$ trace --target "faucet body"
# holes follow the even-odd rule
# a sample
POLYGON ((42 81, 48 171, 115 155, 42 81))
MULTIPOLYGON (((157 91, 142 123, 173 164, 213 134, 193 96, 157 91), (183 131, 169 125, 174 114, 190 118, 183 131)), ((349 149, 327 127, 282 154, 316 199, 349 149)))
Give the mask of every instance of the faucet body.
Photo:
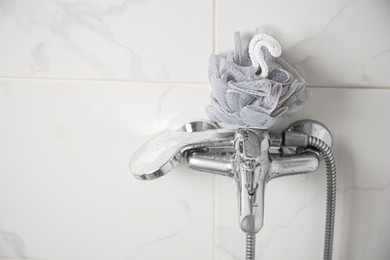
POLYGON ((182 129, 172 132, 168 132, 158 136, 147 143, 134 154, 130 162, 130 170, 139 179, 148 180, 157 178, 164 175, 186 158, 189 167, 195 170, 231 177, 236 183, 237 189, 240 228, 247 234, 255 234, 261 230, 264 220, 264 198, 266 184, 274 178, 312 172, 318 168, 320 157, 318 151, 305 147, 305 141, 300 133, 309 132, 318 136, 330 143, 331 139, 330 134, 321 124, 311 121, 306 121, 293 125, 285 131, 283 135, 256 128, 245 128, 231 129, 221 128, 213 122, 201 121, 187 124, 182 129))
POLYGON ((266 184, 274 178, 312 172, 318 168, 320 159, 325 161, 327 172, 327 195, 324 252, 324 260, 332 260, 335 214, 336 192, 336 164, 331 150, 332 138, 327 128, 320 123, 312 120, 303 120, 293 124, 280 134, 270 132, 266 130, 251 128, 228 129, 219 127, 216 123, 204 121, 192 122, 185 125, 177 131, 169 132, 160 135, 151 140, 134 153, 130 161, 130 170, 136 178, 143 180, 151 180, 165 175, 186 158, 188 165, 192 169, 230 177, 235 180, 237 187, 240 228, 246 233, 246 260, 255 260, 255 236, 262 228, 264 221, 264 198, 266 184))
POLYGON ((312 172, 318 168, 319 164, 319 156, 315 151, 306 149, 301 151, 296 149, 296 147, 286 147, 282 146, 282 140, 281 136, 271 135, 268 131, 254 128, 240 128, 235 131, 233 146, 233 151, 226 153, 226 147, 216 148, 212 150, 194 151, 189 152, 187 159, 189 167, 196 170, 220 174, 226 176, 232 177, 235 181, 237 186, 239 217, 239 223, 241 230, 248 234, 255 234, 261 230, 264 220, 264 197, 266 184, 273 179, 279 177, 312 172))

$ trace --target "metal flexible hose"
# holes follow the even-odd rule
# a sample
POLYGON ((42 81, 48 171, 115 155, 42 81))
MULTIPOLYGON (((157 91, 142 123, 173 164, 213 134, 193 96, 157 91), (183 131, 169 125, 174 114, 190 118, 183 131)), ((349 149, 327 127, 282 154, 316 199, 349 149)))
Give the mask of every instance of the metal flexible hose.
POLYGON ((246 237, 246 260, 255 260, 255 253, 256 239, 256 235, 254 234, 247 234, 246 237))
POLYGON ((334 231, 335 219, 336 193, 336 166, 334 157, 331 149, 326 143, 319 139, 311 136, 308 136, 308 146, 318 149, 321 153, 325 161, 327 174, 327 193, 326 214, 324 254, 324 260, 332 260, 333 246, 334 231))

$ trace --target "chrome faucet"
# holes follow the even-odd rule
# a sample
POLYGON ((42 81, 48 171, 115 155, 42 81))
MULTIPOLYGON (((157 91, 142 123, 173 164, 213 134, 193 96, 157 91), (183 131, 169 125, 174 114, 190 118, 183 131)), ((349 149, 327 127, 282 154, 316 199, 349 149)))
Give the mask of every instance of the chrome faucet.
MULTIPOLYGON (((247 234, 247 259, 254 259, 255 245, 255 234, 261 230, 264 220, 264 197, 266 184, 274 178, 312 172, 316 170, 322 157, 326 160, 328 166, 334 166, 333 156, 329 153, 332 142, 331 134, 320 122, 305 120, 293 124, 280 134, 254 128, 241 128, 235 129, 221 128, 217 123, 206 121, 199 121, 186 124, 179 130, 162 134, 149 141, 134 154, 130 162, 130 170, 137 179, 150 180, 165 175, 181 162, 186 159, 188 165, 191 169, 232 177, 237 184, 239 216, 239 223, 241 230, 247 234)), ((331 259, 333 235, 334 210, 335 196, 328 193, 327 234, 325 245, 324 259, 331 259)), ((328 177, 333 177, 334 186, 331 187, 333 194, 335 187, 335 168, 328 170, 328 177)))

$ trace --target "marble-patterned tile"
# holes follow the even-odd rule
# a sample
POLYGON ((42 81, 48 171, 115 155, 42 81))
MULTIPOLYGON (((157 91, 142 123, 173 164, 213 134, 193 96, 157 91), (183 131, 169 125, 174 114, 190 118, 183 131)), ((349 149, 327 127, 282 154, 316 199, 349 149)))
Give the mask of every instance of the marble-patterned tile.
MULTIPOLYGON (((292 117, 286 120, 278 127, 282 129, 295 121, 302 119, 313 119, 322 122, 331 130, 334 140, 334 152, 337 164, 337 199, 334 260, 352 259, 357 260, 372 259, 385 260, 390 258, 390 250, 388 246, 390 239, 389 221, 390 217, 390 176, 389 167, 390 153, 387 140, 390 129, 389 110, 390 90, 329 88, 327 89, 311 89, 312 93, 304 108, 292 117)), ((282 178, 271 181, 267 186, 265 194, 265 220, 263 229, 257 234, 257 259, 267 260, 276 259, 322 259, 325 217, 325 199, 326 192, 325 169, 323 162, 319 171, 315 173, 282 178)), ((245 250, 245 237, 238 225, 236 186, 232 179, 217 176, 216 184, 216 259, 243 259, 245 250)))
POLYGON ((151 136, 172 126, 201 116, 208 101, 207 86, 181 86, 114 83, 25 80, 0 82, 0 258, 41 259, 119 259, 130 260, 153 259, 212 259, 213 181, 211 175, 196 173, 182 167, 162 178, 151 182, 137 180, 129 174, 128 165, 130 155, 151 136))
POLYGON ((389 12, 390 8, 390 1, 382 0, 375 1, 369 0, 315 1, 302 0, 296 1, 271 0, 263 1, 252 1, 248 0, 240 1, 230 0, 226 1, 217 1, 217 52, 224 52, 233 48, 233 32, 240 31, 252 34, 257 26, 265 26, 268 32, 279 40, 284 51, 282 55, 291 62, 305 71, 307 80, 310 85, 337 86, 344 85, 349 86, 353 85, 366 86, 390 86, 390 80, 387 74, 387 69, 390 65, 390 32, 389 28, 390 20, 389 12))
POLYGON ((86 0, 78 1, 60 0, 56 1, 44 0, 5 0, 0 2, 0 67, 0 76, 7 77, 74 78, 112 79, 146 81, 175 81, 202 82, 207 81, 207 67, 213 44, 212 25, 212 2, 207 0, 197 1, 186 1, 170 0, 166 1, 146 0, 102 0, 98 1, 86 0))
MULTIPOLYGON (((238 228, 236 188, 231 179, 216 176, 215 197, 213 202, 213 180, 209 174, 196 173, 181 167, 163 178, 148 182, 136 181, 128 172, 127 165, 131 153, 152 135, 171 127, 193 120, 205 118, 204 110, 209 100, 210 88, 206 85, 162 85, 97 82, 72 82, 29 80, 0 81, 0 199, 0 258, 69 259, 214 259, 242 259, 244 252, 244 236, 238 228), (212 222, 215 213, 215 230, 212 222)), ((390 156, 385 140, 390 128, 388 117, 390 90, 331 89, 313 89, 304 109, 281 124, 281 128, 296 120, 307 118, 323 122, 333 132, 335 153, 338 169, 338 192, 334 259, 369 259, 388 260, 390 253, 387 244, 390 238, 390 231, 387 223, 390 216, 389 198, 390 177, 388 169, 390 156)), ((320 259, 322 254, 325 202, 325 175, 322 167, 318 172, 309 175, 282 178, 269 183, 266 190, 265 225, 258 237, 257 252, 259 259, 320 259)))

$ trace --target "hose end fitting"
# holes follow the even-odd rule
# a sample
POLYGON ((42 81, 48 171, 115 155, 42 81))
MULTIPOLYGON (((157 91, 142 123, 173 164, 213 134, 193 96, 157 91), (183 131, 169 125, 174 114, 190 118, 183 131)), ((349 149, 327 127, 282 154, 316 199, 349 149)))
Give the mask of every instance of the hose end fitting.
POLYGON ((308 145, 308 139, 309 139, 307 134, 301 132, 291 131, 285 131, 283 134, 283 142, 285 146, 300 147, 307 147, 308 145))

